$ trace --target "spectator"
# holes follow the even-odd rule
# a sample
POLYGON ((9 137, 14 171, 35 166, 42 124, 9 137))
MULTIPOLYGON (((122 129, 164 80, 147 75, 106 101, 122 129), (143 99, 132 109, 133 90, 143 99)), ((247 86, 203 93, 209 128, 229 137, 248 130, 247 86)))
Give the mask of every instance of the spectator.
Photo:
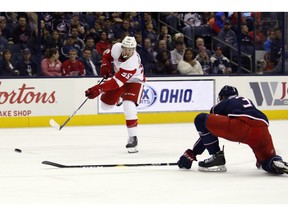
POLYGON ((198 37, 196 40, 196 45, 195 52, 198 53, 201 51, 199 50, 205 49, 207 54, 208 54, 209 58, 210 58, 212 54, 210 50, 206 48, 208 47, 205 46, 205 42, 203 38, 202 37, 198 37))
MULTIPOLYGON (((32 35, 28 41, 25 47, 23 48, 29 48, 31 52, 33 57, 38 55, 39 51, 38 42, 38 30, 37 28, 33 31, 32 35)), ((40 51, 41 55, 44 55, 47 48, 46 45, 46 40, 43 34, 45 32, 41 31, 41 38, 40 42, 41 46, 40 47, 40 51)))
POLYGON ((73 37, 69 36, 66 40, 63 47, 61 49, 60 57, 60 61, 63 62, 67 60, 68 58, 69 60, 69 51, 72 49, 76 49, 79 57, 81 58, 82 57, 82 53, 78 46, 75 46, 73 37))
POLYGON ((171 62, 174 68, 176 69, 179 62, 179 61, 183 60, 184 50, 185 52, 185 46, 183 42, 181 41, 176 41, 175 44, 175 49, 170 52, 171 54, 171 62))
POLYGON ((187 45, 192 48, 194 41, 192 32, 194 31, 194 34, 196 28, 202 25, 202 20, 201 16, 197 13, 193 13, 189 12, 184 14, 184 26, 182 30, 182 31, 185 35, 189 37, 187 41, 187 45))
POLYGON ((278 64, 278 60, 281 54, 282 40, 282 33, 281 29, 275 29, 275 39, 272 41, 271 46, 271 59, 275 66, 276 65, 278 64))
MULTIPOLYGON (((180 33, 176 33, 173 37, 173 39, 170 45, 171 45, 172 51, 175 47, 176 41, 180 41, 183 42, 184 46, 185 49, 186 47, 185 41, 184 34, 180 33)), ((167 47, 168 49, 168 45, 167 43, 167 47)))
POLYGON ((288 75, 288 55, 286 52, 285 54, 284 71, 282 69, 282 55, 279 57, 278 62, 278 63, 273 69, 269 70, 263 71, 257 74, 277 75, 275 74, 282 75, 288 75))
POLYGON ((80 76, 85 76, 85 69, 83 64, 81 61, 77 60, 77 50, 75 49, 71 49, 69 52, 69 59, 62 63, 61 71, 63 76, 77 76, 82 75, 80 76))
POLYGON ((271 45, 272 43, 275 39, 276 38, 274 29, 270 29, 269 31, 269 35, 263 45, 264 50, 268 52, 271 52, 271 45))
POLYGON ((254 35, 254 31, 251 31, 247 34, 252 38, 252 42, 253 40, 255 44, 255 48, 258 50, 263 50, 263 46, 266 39, 262 32, 262 27, 261 25, 257 25, 255 28, 255 38, 254 35))
POLYGON ((99 75, 97 71, 95 63, 92 61, 91 54, 91 50, 86 48, 85 48, 83 52, 83 57, 79 60, 83 63, 85 70, 86 77, 87 76, 97 76, 99 75))
POLYGON ((160 50, 158 54, 156 56, 156 60, 157 60, 155 69, 155 73, 158 74, 173 74, 177 73, 177 72, 174 66, 173 68, 172 62, 171 64, 170 52, 166 50, 160 50))
POLYGON ((1 60, 0 58, 0 76, 19 76, 19 72, 20 71, 16 70, 15 64, 11 59, 11 51, 8 49, 3 52, 3 56, 1 60))
POLYGON ((85 43, 84 42, 79 36, 79 32, 77 27, 72 26, 71 29, 70 34, 74 41, 74 47, 78 48, 82 51, 81 52, 83 51, 85 47, 85 43))
POLYGON ((128 32, 128 35, 133 36, 135 35, 135 29, 131 27, 130 22, 130 20, 126 18, 124 19, 123 20, 122 24, 119 29, 115 30, 115 36, 118 40, 119 39, 123 37, 123 33, 126 32, 128 32))
POLYGON ((31 55, 31 51, 27 48, 23 50, 22 55, 22 59, 17 63, 16 68, 19 72, 19 75, 22 76, 36 76, 37 74, 37 64, 32 60, 31 55))
POLYGON ((142 48, 143 43, 142 32, 138 31, 140 32, 136 32, 135 35, 135 39, 137 43, 136 50, 138 53, 142 52, 143 46, 142 48))
POLYGON ((100 39, 100 35, 103 30, 102 27, 101 22, 98 20, 96 20, 94 24, 94 27, 89 29, 87 35, 87 36, 95 38, 94 39, 95 43, 97 43, 100 39))
POLYGON ((211 29, 214 33, 216 35, 218 35, 220 31, 224 26, 224 25, 226 18, 224 12, 220 12, 216 13, 214 17, 209 20, 209 25, 211 29))
POLYGON ((224 27, 222 28, 218 34, 218 38, 228 44, 235 48, 237 48, 237 38, 235 33, 231 28, 231 24, 229 20, 226 20, 225 23, 224 27))
POLYGON ((212 64, 209 56, 205 47, 200 49, 197 56, 196 55, 196 60, 200 62, 203 72, 205 75, 213 73, 212 72, 212 64))
POLYGON ((152 24, 154 30, 157 32, 158 28, 157 30, 157 24, 156 20, 152 17, 152 13, 150 12, 145 12, 144 14, 144 18, 145 26, 150 23, 152 24))
POLYGON ((230 74, 232 71, 230 64, 230 63, 229 59, 222 54, 222 47, 216 45, 215 54, 211 56, 210 61, 211 59, 212 70, 212 74, 230 74))
POLYGON ((93 37, 87 37, 86 40, 85 45, 85 49, 83 50, 87 49, 90 50, 91 54, 91 59, 94 64, 95 64, 97 72, 98 71, 100 71, 101 59, 101 57, 96 49, 96 47, 93 37))
POLYGON ((83 29, 85 33, 85 29, 86 31, 88 27, 88 24, 85 23, 80 21, 80 14, 76 12, 72 14, 71 19, 69 24, 70 30, 70 32, 72 32, 72 28, 74 28, 78 29, 78 31, 81 29, 83 29))
POLYGON ((144 42, 144 46, 139 53, 144 69, 145 74, 153 74, 156 62, 153 54, 154 52, 150 38, 145 38, 144 42))
POLYGON ((12 30, 11 28, 7 26, 7 22, 5 17, 1 16, 0 19, 0 29, 2 33, 2 37, 6 39, 7 41, 11 41, 13 40, 12 35, 12 30))
POLYGON ((242 52, 246 53, 247 54, 252 55, 253 53, 253 49, 254 49, 253 45, 253 41, 251 37, 250 37, 248 33, 249 33, 249 31, 247 25, 242 25, 241 28, 241 39, 242 37, 241 42, 242 52))
POLYGON ((143 34, 145 38, 149 37, 151 41, 152 45, 153 46, 154 46, 157 40, 157 35, 152 23, 150 22, 148 23, 146 23, 145 26, 144 32, 143 34))
MULTIPOLYGON (((155 60, 157 55, 160 51, 164 50, 167 51, 168 51, 167 47, 167 43, 166 40, 162 39, 164 40, 159 40, 158 43, 154 46, 155 48, 153 53, 155 60)), ((171 55, 169 50, 169 57, 171 60, 171 55)))
POLYGON ((103 31, 107 32, 108 38, 110 41, 113 38, 115 38, 115 30, 112 22, 109 18, 105 18, 103 24, 102 29, 103 27, 103 31))
POLYGON ((2 31, 0 27, 0 58, 2 56, 3 52, 3 51, 8 49, 8 42, 2 35, 2 31))
POLYGON ((167 39, 166 42, 170 42, 172 41, 172 37, 169 33, 169 29, 168 28, 166 25, 162 25, 160 29, 160 32, 157 39, 158 40, 164 39, 164 34, 167 39), (161 39, 160 36, 162 35, 163 35, 161 39))
POLYGON ((167 26, 162 26, 161 30, 162 30, 158 36, 158 38, 155 44, 157 44, 157 41, 164 40, 165 40, 167 45, 167 49, 170 51, 174 49, 174 44, 172 40, 172 36, 168 33, 168 30, 167 26))
POLYGON ((107 32, 103 31, 100 36, 100 40, 97 44, 96 42, 96 49, 100 56, 102 56, 104 51, 110 48, 111 48, 111 43, 109 39, 108 38, 107 32))
POLYGON ((184 52, 183 60, 180 60, 177 67, 177 71, 181 74, 186 75, 203 75, 203 71, 200 62, 195 59, 193 51, 191 48, 187 48, 184 52))
POLYGON ((28 25, 27 26, 27 21, 25 16, 18 16, 18 26, 14 29, 12 33, 13 39, 14 44, 21 44, 24 49, 28 41, 31 37, 32 33, 28 25))
POLYGON ((42 75, 45 76, 62 76, 61 69, 62 64, 59 60, 59 53, 58 49, 54 48, 51 48, 46 51, 46 58, 44 58, 41 62, 41 67, 42 75))
POLYGON ((51 36, 47 42, 47 48, 54 48, 58 49, 59 53, 61 49, 62 48, 64 43, 62 37, 57 30, 54 30, 51 35, 51 36))

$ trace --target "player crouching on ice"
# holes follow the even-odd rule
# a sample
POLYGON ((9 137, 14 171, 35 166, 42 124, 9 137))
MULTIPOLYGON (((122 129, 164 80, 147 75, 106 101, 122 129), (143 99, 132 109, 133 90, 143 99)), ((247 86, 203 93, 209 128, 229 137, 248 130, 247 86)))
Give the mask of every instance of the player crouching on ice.
POLYGON ((198 114, 194 121, 195 126, 200 136, 194 145, 192 149, 187 149, 177 163, 180 169, 190 169, 193 161, 197 161, 195 156, 202 154, 206 148, 211 156, 211 157, 198 163, 198 171, 215 172, 226 172, 224 150, 220 150, 218 137, 220 137, 231 141, 248 144, 254 152, 256 159, 256 164, 257 168, 261 168, 270 173, 277 174, 288 174, 288 163, 283 161, 281 157, 276 154, 272 139, 268 129, 269 122, 267 116, 255 107, 251 100, 247 98, 238 95, 238 91, 235 87, 226 85, 221 90, 218 95, 218 99, 219 103, 212 107, 209 114, 203 113, 198 114))
POLYGON ((126 36, 121 43, 117 43, 112 46, 111 50, 109 49, 104 52, 102 58, 102 63, 100 69, 101 76, 105 78, 112 78, 104 83, 95 85, 84 92, 89 99, 93 99, 101 94, 101 107, 105 110, 112 109, 123 97, 123 108, 126 120, 126 124, 129 138, 126 147, 129 153, 134 153, 138 152, 137 147, 138 143, 137 134, 138 117, 136 107, 140 102, 143 90, 143 86, 146 81, 144 74, 144 71, 139 54, 135 50, 137 44, 135 38, 130 36, 126 36), (112 77, 112 61, 115 73, 112 77))

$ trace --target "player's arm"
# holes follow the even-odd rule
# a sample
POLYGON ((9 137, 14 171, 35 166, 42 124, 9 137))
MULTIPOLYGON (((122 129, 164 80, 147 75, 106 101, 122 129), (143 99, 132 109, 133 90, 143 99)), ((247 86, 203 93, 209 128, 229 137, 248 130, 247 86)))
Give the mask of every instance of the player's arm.
POLYGON ((111 63, 112 65, 113 58, 111 54, 111 49, 108 49, 103 52, 102 61, 100 68, 100 75, 104 77, 106 79, 113 76, 112 72, 112 68, 111 63))
POLYGON ((85 91, 85 95, 90 99, 93 99, 100 95, 104 90, 105 93, 105 91, 117 89, 121 87, 136 73, 136 69, 130 71, 121 69, 109 80, 102 84, 98 84, 92 87, 85 91))

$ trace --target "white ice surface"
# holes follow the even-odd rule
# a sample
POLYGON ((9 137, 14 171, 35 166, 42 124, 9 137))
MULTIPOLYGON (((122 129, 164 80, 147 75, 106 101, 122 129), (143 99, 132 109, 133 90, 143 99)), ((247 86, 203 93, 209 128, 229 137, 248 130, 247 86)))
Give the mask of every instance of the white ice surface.
MULTIPOLYGON (((260 211, 262 215, 271 215, 278 211, 287 213, 288 201, 288 175, 276 176, 268 174, 262 170, 257 170, 253 153, 248 146, 220 139, 221 145, 225 145, 226 164, 228 171, 224 173, 205 173, 197 171, 197 163, 194 162, 191 170, 179 170, 177 166, 122 167, 104 168, 84 168, 61 169, 41 164, 45 159, 67 165, 100 164, 144 163, 163 162, 176 162, 185 150, 192 147, 198 136, 193 124, 184 124, 139 125, 138 133, 139 145, 139 153, 133 154, 128 154, 125 148, 127 137, 125 126, 65 127, 59 132, 53 128, 7 129, 0 129, 0 205, 6 213, 0 215, 17 215, 25 213, 32 215, 71 215, 122 215, 199 215, 199 211, 204 215, 222 215, 228 209, 233 212, 260 211), (22 149, 22 153, 15 153, 14 148, 22 149)), ((287 161, 288 157, 287 129, 288 121, 270 121, 270 131, 273 138, 277 153, 287 161)), ((206 152, 197 159, 200 160, 207 158, 206 152)))

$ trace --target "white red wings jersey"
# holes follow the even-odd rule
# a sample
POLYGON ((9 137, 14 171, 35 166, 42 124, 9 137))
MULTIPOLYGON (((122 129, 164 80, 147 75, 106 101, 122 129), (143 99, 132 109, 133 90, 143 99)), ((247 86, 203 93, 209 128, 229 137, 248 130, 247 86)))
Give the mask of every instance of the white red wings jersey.
POLYGON ((114 69, 115 73, 114 78, 117 83, 120 87, 126 83, 141 83, 146 82, 146 79, 144 75, 144 69, 142 64, 141 63, 141 59, 139 55, 135 50, 133 54, 129 59, 123 60, 121 53, 122 52, 121 43, 117 43, 115 44, 114 44, 111 50, 111 55, 113 59, 114 69))

